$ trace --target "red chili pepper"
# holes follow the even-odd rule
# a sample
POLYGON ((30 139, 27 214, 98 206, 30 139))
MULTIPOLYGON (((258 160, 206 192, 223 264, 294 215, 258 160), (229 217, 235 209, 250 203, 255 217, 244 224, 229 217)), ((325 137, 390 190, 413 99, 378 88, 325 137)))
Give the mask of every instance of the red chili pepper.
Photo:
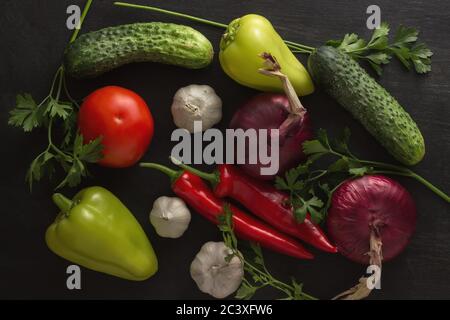
MULTIPOLYGON (((182 199, 197 212, 215 224, 218 224, 218 216, 223 214, 225 202, 217 198, 203 180, 196 175, 187 171, 176 171, 161 165, 152 163, 140 163, 141 167, 152 168, 163 172, 171 178, 172 188, 176 195, 182 199)), ((262 246, 293 257, 305 259, 312 259, 313 255, 309 252, 299 243, 287 236, 282 234, 261 222, 253 218, 234 206, 230 205, 236 235, 243 239, 258 243, 262 246)))
POLYGON ((229 197, 239 202, 251 212, 279 230, 294 237, 298 238, 308 243, 317 248, 327 252, 336 253, 338 248, 331 244, 322 230, 310 220, 309 215, 302 223, 298 223, 295 219, 292 208, 289 204, 289 196, 278 190, 270 184, 256 179, 247 175, 237 168, 231 165, 224 164, 218 166, 218 170, 213 173, 205 173, 189 167, 183 164, 178 164, 183 168, 211 182, 214 187, 214 194, 220 198, 229 197))

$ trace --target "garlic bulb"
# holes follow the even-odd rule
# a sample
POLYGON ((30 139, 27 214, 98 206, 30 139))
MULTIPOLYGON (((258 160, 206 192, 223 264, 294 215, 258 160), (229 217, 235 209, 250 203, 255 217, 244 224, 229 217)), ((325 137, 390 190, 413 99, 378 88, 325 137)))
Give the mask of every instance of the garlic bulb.
POLYGON ((207 293, 216 298, 224 298, 237 290, 241 284, 244 273, 242 262, 236 255, 227 263, 225 259, 232 251, 222 242, 207 242, 202 247, 191 264, 190 270, 191 276, 201 291, 207 293))
POLYGON ((169 238, 177 238, 181 237, 188 227, 191 219, 191 215, 189 210, 183 200, 175 197, 170 197, 162 196, 155 200, 153 207, 150 213, 150 221, 159 236, 169 238))
POLYGON ((202 121, 202 129, 203 131, 210 128, 219 122, 222 117, 222 102, 220 98, 210 86, 204 85, 192 85, 182 88, 177 91, 174 97, 171 109, 174 121, 177 127, 187 129, 189 132, 194 133, 194 121, 202 121))

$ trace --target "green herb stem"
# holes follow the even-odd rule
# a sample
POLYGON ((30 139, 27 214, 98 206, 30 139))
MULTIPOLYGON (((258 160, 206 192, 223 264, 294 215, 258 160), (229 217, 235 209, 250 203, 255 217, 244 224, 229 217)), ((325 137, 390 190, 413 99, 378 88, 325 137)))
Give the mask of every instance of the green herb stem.
POLYGON ((213 26, 222 28, 226 28, 229 26, 228 25, 221 23, 189 15, 173 11, 171 11, 151 6, 147 6, 128 3, 122 2, 114 2, 114 5, 118 6, 127 7, 146 10, 151 11, 153 11, 170 15, 184 18, 197 22, 210 25, 213 26))
MULTIPOLYGON (((448 195, 430 182, 424 178, 408 168, 396 165, 381 162, 364 160, 357 159, 357 158, 352 156, 351 159, 361 163, 367 165, 374 167, 373 173, 378 173, 382 174, 395 175, 403 176, 412 178, 421 183, 437 195, 447 202, 450 202, 450 196, 448 195)), ((334 150, 330 148, 328 152, 339 158, 345 157, 345 155, 334 150)))
POLYGON ((430 182, 416 173, 412 172, 409 176, 414 179, 421 183, 431 190, 433 192, 439 196, 447 202, 450 203, 450 196, 449 196, 441 190, 435 186, 430 182))
POLYGON ((283 41, 289 46, 293 48, 298 48, 303 49, 308 52, 311 53, 316 49, 310 46, 305 45, 290 41, 286 40, 283 41))
MULTIPOLYGON (((123 7, 127 7, 131 8, 140 9, 157 12, 188 19, 189 20, 221 28, 225 29, 229 26, 226 24, 202 18, 173 11, 163 9, 151 6, 139 5, 130 3, 122 2, 114 2, 114 5, 123 7)), ((302 53, 311 54, 315 49, 312 47, 304 45, 290 41, 285 40, 286 45, 291 48, 294 53, 302 53)))
POLYGON ((409 172, 394 171, 384 170, 375 170, 373 173, 381 174, 394 175, 409 177, 414 179, 419 182, 425 186, 434 193, 440 197, 447 202, 450 203, 450 196, 449 196, 430 182, 421 176, 411 171, 409 172))
POLYGON ((80 106, 77 101, 73 98, 72 98, 71 94, 70 94, 67 86, 67 82, 65 77, 63 77, 63 86, 64 92, 67 97, 70 101, 74 105, 79 109, 80 106))
MULTIPOLYGON (((49 97, 54 98, 54 93, 56 84, 60 78, 62 73, 63 73, 63 68, 61 65, 57 70, 52 81, 52 86, 51 84, 49 96, 47 96, 39 106, 45 102, 49 97)), ((58 92, 55 94, 58 95, 58 92)))
POLYGON ((59 69, 59 75, 58 86, 56 95, 55 100, 58 101, 59 101, 61 94, 63 82, 64 76, 64 67, 61 66, 59 69))
MULTIPOLYGON (((261 270, 246 260, 243 255, 239 253, 236 249, 232 249, 234 253, 239 257, 247 269, 248 271, 256 273, 262 278, 266 279, 266 282, 256 288, 260 289, 264 287, 269 286, 273 287, 283 292, 292 300, 292 293, 295 289, 290 285, 280 281, 273 277, 269 272, 264 265, 264 270, 261 270)), ((317 298, 303 292, 301 294, 305 299, 310 300, 317 300, 317 298)), ((245 279, 244 279, 247 284, 252 285, 245 279)))
POLYGON ((82 15, 81 15, 79 24, 74 31, 70 39, 69 43, 71 43, 75 41, 78 36, 79 32, 80 31, 88 12, 92 4, 93 0, 87 0, 87 2, 83 10, 82 15))
POLYGON ((401 166, 385 163, 381 162, 364 160, 360 160, 355 158, 355 160, 359 161, 360 163, 365 164, 376 167, 378 167, 386 169, 394 170, 406 173, 411 173, 413 172, 409 169, 401 166))
MULTIPOLYGON (((48 143, 46 149, 42 152, 32 161, 26 176, 32 191, 32 183, 41 179, 46 169, 52 172, 53 168, 52 160, 57 162, 67 174, 66 178, 57 186, 57 189, 65 185, 74 186, 80 182, 82 177, 88 176, 88 172, 84 162, 97 162, 101 157, 101 146, 99 138, 83 146, 83 137, 77 133, 75 140, 70 140, 73 135, 74 128, 68 125, 72 118, 68 118, 74 114, 73 105, 79 106, 74 99, 70 96, 66 83, 64 67, 62 63, 58 68, 53 78, 51 85, 49 94, 37 105, 31 95, 17 95, 21 100, 22 105, 18 102, 15 109, 11 111, 11 115, 17 114, 19 110, 23 110, 25 105, 28 110, 28 115, 21 118, 11 116, 9 123, 16 126, 21 126, 26 132, 31 130, 36 127, 47 127, 47 137, 48 143), (62 120, 66 131, 63 145, 67 146, 72 142, 72 149, 66 152, 56 146, 52 140, 53 136, 53 130, 57 120, 62 120), (64 94, 73 104, 60 100, 64 94), (27 124, 26 120, 30 122, 29 117, 33 117, 33 124, 27 124), (26 99, 26 103, 22 102, 26 99)), ((94 0, 87 0, 81 16, 79 24, 72 34, 69 44, 77 38, 82 25, 94 0)))
MULTIPOLYGON (((308 180, 311 181, 317 180, 321 178, 327 174, 328 174, 328 171, 326 170, 315 170, 315 172, 319 172, 321 172, 314 176, 309 178, 308 180)), ((314 172, 310 172, 313 173, 314 173, 314 172)))
POLYGON ((232 215, 233 214, 228 204, 224 204, 224 214, 219 217, 219 229, 221 230, 224 243, 231 251, 229 259, 234 256, 238 257, 241 261, 245 271, 253 281, 248 281, 244 275, 242 281, 242 285, 244 288, 250 289, 250 294, 245 294, 241 296, 237 295, 236 297, 250 299, 257 290, 266 287, 271 287, 284 293, 286 296, 283 300, 292 300, 296 299, 309 300, 317 300, 314 297, 303 292, 300 288, 296 288, 296 283, 294 279, 292 285, 283 282, 273 277, 266 267, 261 249, 258 244, 251 244, 252 249, 258 259, 254 264, 244 257, 244 255, 239 251, 237 238, 234 233, 234 229, 232 215))

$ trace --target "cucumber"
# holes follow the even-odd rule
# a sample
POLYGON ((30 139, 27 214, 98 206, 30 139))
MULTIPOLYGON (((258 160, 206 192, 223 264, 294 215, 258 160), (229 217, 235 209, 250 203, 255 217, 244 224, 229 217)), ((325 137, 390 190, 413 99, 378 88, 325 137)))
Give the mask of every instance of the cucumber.
POLYGON ((416 123, 397 101, 379 84, 353 59, 342 51, 330 46, 323 46, 313 51, 308 60, 308 67, 315 82, 364 125, 364 126, 387 150, 393 156, 399 161, 407 165, 414 165, 421 161, 425 153, 425 146, 423 137, 416 123))
POLYGON ((190 27, 168 23, 152 22, 150 23, 139 23, 110 27, 81 35, 77 40, 70 44, 65 53, 65 67, 69 75, 78 78, 95 77, 125 64, 137 62, 156 62, 174 65, 192 69, 197 69, 205 67, 211 63, 214 53, 213 48, 209 40, 199 32, 190 27))

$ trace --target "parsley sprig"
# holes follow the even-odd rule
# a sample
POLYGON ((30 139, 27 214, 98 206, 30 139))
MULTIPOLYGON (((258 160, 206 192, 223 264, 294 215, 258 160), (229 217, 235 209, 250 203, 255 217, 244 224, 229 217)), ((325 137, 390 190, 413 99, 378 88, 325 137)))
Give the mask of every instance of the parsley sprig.
POLYGON ((304 141, 303 146, 303 151, 309 157, 305 163, 287 171, 283 177, 277 177, 274 184, 278 189, 286 191, 290 194, 290 200, 297 221, 303 222, 308 212, 313 222, 320 223, 325 218, 331 203, 332 194, 345 180, 362 176, 368 174, 381 174, 403 176, 412 178, 421 183, 445 201, 450 202, 450 196, 419 175, 408 168, 387 163, 359 159, 349 150, 350 131, 347 127, 337 139, 330 140, 325 130, 319 129, 316 140, 304 141), (333 161, 324 169, 318 165, 317 160, 325 158, 333 161))
MULTIPOLYGON (((38 104, 30 94, 19 94, 16 98, 16 107, 10 111, 9 125, 22 128, 24 132, 30 132, 37 128, 47 128, 47 147, 32 162, 26 175, 26 179, 31 189, 34 181, 39 181, 46 175, 50 177, 55 173, 55 165, 59 165, 66 174, 65 178, 60 182, 57 189, 67 185, 72 187, 78 185, 83 177, 88 176, 87 163, 96 163, 102 156, 102 150, 101 137, 83 145, 83 138, 76 129, 76 116, 79 105, 71 96, 67 87, 64 65, 60 65, 55 75, 48 95, 38 104), (60 124, 63 134, 62 140, 59 144, 54 141, 54 124, 60 124)), ((88 0, 82 14, 80 21, 80 28, 86 16, 93 0, 88 0)), ((70 42, 75 40, 79 32, 79 28, 73 32, 70 42)))
POLYGON ((284 295, 283 300, 315 300, 317 299, 303 292, 303 285, 292 278, 290 283, 283 282, 275 278, 267 269, 261 248, 258 244, 250 243, 250 247, 253 257, 250 259, 244 256, 238 248, 238 241, 234 233, 234 229, 232 219, 232 212, 229 205, 224 205, 224 215, 219 216, 219 228, 221 231, 225 245, 231 250, 231 254, 225 258, 228 263, 235 255, 242 261, 245 273, 241 286, 237 291, 235 298, 240 299, 248 300, 252 298, 258 290, 267 287, 271 287, 281 291, 284 295))
POLYGON ((393 55, 409 70, 413 67, 417 73, 422 74, 431 71, 431 57, 433 54, 429 48, 423 43, 417 43, 418 39, 419 31, 411 27, 400 26, 397 30, 391 43, 389 43, 389 35, 390 29, 388 23, 382 23, 379 28, 375 29, 370 40, 366 41, 354 33, 346 34, 342 40, 329 40, 327 44, 338 48, 344 51, 357 60, 363 60, 368 62, 378 75, 382 75, 382 65, 388 64, 393 55))

